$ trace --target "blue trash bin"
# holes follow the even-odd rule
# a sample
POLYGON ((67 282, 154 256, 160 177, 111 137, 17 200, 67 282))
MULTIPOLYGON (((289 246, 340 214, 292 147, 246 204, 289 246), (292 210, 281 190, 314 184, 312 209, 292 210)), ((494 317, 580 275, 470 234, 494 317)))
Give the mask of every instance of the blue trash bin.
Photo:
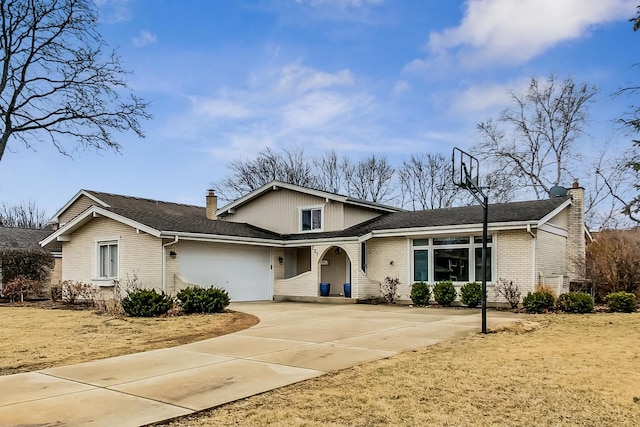
POLYGON ((320 283, 320 296, 324 297, 328 297, 330 294, 330 283, 329 283, 323 282, 325 283, 320 283))
POLYGON ((344 283, 343 288, 344 286, 344 296, 347 298, 351 298, 351 283, 344 283))

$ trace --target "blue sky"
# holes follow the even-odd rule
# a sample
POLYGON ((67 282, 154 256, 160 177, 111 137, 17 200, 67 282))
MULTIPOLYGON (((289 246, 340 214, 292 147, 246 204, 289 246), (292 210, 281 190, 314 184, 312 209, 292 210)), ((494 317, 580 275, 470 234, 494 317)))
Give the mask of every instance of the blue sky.
MULTIPOLYGON (((313 156, 332 148, 355 159, 374 153, 386 155, 396 166, 411 153, 432 152, 449 156, 454 146, 469 148, 476 138, 475 123, 497 115, 508 103, 508 90, 523 91, 531 77, 544 78, 550 73, 597 85, 601 90, 591 108, 590 135, 580 143, 585 155, 595 154, 608 141, 611 153, 630 147, 629 138, 616 131, 614 122, 634 100, 611 96, 616 89, 640 80, 638 38, 628 22, 640 2, 629 0, 276 0, 255 1, 96 0, 100 11, 100 31, 111 46, 118 47, 124 66, 133 72, 128 79, 131 88, 150 102, 153 118, 142 125, 147 138, 140 140, 131 134, 117 135, 123 152, 77 151, 70 159, 44 144, 28 149, 13 140, 0 163, 0 201, 12 204, 32 199, 51 215, 81 188, 201 205, 209 185, 227 173, 226 164, 236 158, 250 158, 267 146, 276 149, 297 145, 313 156)), ((585 180, 593 172, 584 170, 585 180)))

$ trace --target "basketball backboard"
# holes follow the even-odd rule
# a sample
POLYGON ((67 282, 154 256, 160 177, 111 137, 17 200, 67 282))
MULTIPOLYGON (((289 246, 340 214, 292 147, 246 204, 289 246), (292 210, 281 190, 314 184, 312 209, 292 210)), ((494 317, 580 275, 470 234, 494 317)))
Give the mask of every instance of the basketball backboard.
POLYGON ((452 175, 453 183, 458 186, 466 189, 473 190, 479 189, 480 182, 479 179, 479 163, 477 158, 466 152, 456 147, 454 147, 452 155, 452 175))

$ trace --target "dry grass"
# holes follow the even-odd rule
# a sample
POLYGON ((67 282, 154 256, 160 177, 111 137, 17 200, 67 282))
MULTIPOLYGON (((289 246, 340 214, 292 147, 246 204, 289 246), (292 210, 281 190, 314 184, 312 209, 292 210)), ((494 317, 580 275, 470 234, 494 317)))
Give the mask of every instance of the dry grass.
POLYGON ((492 425, 515 426, 551 425, 558 426, 640 426, 640 314, 598 314, 594 315, 557 315, 541 316, 514 329, 484 336, 480 335, 454 340, 303 382, 175 421, 173 427, 221 425, 227 426, 294 425, 316 426, 337 425, 368 426, 398 425, 407 426, 488 426, 492 425))
POLYGON ((0 307, 0 323, 2 330, 0 342, 0 375, 5 375, 83 362, 104 358, 179 345, 222 335, 244 329, 257 324, 259 320, 254 316, 243 313, 233 312, 211 315, 195 315, 159 318, 140 318, 118 317, 96 314, 90 311, 68 310, 56 310, 26 307, 0 307))

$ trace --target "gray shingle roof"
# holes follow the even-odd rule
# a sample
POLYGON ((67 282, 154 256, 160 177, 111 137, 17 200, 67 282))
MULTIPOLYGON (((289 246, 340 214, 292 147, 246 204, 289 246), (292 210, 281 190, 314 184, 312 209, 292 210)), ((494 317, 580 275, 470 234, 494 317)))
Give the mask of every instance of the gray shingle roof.
POLYGON ((280 235, 245 223, 237 223, 219 220, 214 221, 206 218, 206 209, 202 207, 113 194, 84 190, 111 206, 105 209, 160 231, 195 233, 233 236, 266 239, 281 239, 280 235))
MULTIPOLYGON (((482 220, 482 209, 479 205, 444 209, 416 211, 404 211, 385 214, 342 231, 283 235, 247 224, 221 220, 212 221, 206 218, 205 208, 195 206, 86 190, 90 193, 111 206, 105 209, 160 231, 179 232, 234 236, 250 238, 287 240, 332 238, 361 236, 375 230, 389 230, 409 228, 480 224, 482 220)), ((565 197, 553 199, 495 204, 489 206, 489 223, 501 223, 531 221, 538 221, 557 208, 569 198, 565 197)))
MULTIPOLYGON (((0 227, 0 249, 41 250, 39 243, 41 241, 51 234, 51 230, 28 229, 9 227, 0 227)), ((50 248, 52 250, 59 250, 60 244, 50 248)))
MULTIPOLYGON (((300 239, 361 236, 376 230, 392 230, 396 229, 478 224, 482 224, 482 207, 478 205, 470 206, 430 210, 396 212, 382 215, 366 222, 356 225, 343 231, 308 234, 297 234, 285 236, 288 239, 300 239)), ((543 218, 566 201, 568 197, 554 199, 494 204, 489 206, 488 219, 489 224, 498 223, 537 221, 543 218)))
MULTIPOLYGON (((365 234, 373 230, 412 228, 417 227, 433 227, 455 225, 469 225, 482 223, 482 207, 478 205, 443 209, 391 213, 354 227, 350 230, 360 234, 365 234)), ((566 198, 495 204, 489 206, 488 217, 489 224, 494 223, 536 221, 543 218, 567 200, 566 198)))

